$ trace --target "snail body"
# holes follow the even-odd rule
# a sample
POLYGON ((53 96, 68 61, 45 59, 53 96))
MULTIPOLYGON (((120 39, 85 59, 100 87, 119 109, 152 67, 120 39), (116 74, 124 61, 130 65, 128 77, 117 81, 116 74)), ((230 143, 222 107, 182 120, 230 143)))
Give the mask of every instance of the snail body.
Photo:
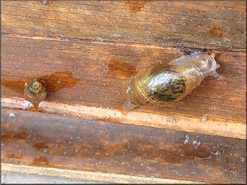
POLYGON ((192 90, 198 86, 207 76, 212 75, 219 80, 220 76, 216 71, 216 69, 221 66, 215 61, 215 55, 213 54, 209 55, 205 53, 196 53, 189 55, 180 57, 167 64, 160 64, 160 63, 152 65, 141 71, 136 75, 132 81, 130 86, 127 91, 128 97, 128 102, 123 105, 125 110, 127 110, 137 106, 146 104, 162 106, 166 105, 170 103, 175 102, 180 100, 192 92, 192 90))
POLYGON ((33 103, 34 104, 36 104, 42 101, 46 98, 47 94, 45 87, 41 82, 35 79, 35 80, 32 81, 25 86, 24 93, 24 98, 33 103))

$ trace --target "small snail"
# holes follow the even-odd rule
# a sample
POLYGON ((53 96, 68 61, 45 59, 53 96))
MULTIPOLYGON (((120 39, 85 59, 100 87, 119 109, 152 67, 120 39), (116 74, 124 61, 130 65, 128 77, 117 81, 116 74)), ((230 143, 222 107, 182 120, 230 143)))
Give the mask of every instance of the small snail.
POLYGON ((33 103, 34 104, 36 104, 42 101, 46 98, 47 94, 46 90, 43 84, 39 81, 35 79, 35 80, 32 81, 28 84, 26 86, 24 90, 24 98, 33 103))
POLYGON ((180 57, 167 64, 154 64, 139 72, 132 81, 130 86, 127 91, 128 97, 128 101, 123 102, 123 110, 130 110, 141 105, 147 104, 154 105, 163 106, 169 103, 175 102, 180 100, 189 94, 195 88, 201 83, 203 79, 210 75, 214 76, 215 78, 219 79, 222 77, 215 70, 221 66, 215 61, 215 54, 209 55, 205 53, 196 53, 189 55, 180 57))

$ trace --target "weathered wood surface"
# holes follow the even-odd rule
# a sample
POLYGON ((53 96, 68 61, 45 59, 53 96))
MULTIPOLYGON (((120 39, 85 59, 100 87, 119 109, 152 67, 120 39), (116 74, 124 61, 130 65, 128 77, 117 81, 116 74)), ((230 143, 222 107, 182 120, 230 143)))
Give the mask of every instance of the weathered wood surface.
MULTIPOLYGON (((1 184, 59 184, 102 184, 105 182, 95 181, 97 180, 91 181, 86 180, 88 179, 79 178, 75 178, 75 179, 67 177, 67 174, 62 176, 62 177, 57 174, 56 175, 52 174, 50 169, 48 170, 43 168, 37 167, 20 165, 4 164, 2 162, 1 167, 1 184)), ((52 172, 57 171, 57 169, 53 170, 52 172)), ((66 171, 63 171, 63 175, 64 173, 66 171)), ((68 172, 67 170, 66 173, 68 172)))
POLYGON ((246 1, 154 1, 150 0, 136 1, 51 1, 46 5, 42 4, 40 0, 36 1, 2 1, 2 33, 9 33, 16 34, 49 37, 57 37, 79 39, 105 41, 117 43, 130 43, 148 45, 171 46, 201 48, 224 48, 241 50, 245 50, 246 44, 246 1))
MULTIPOLYGON (((167 179, 156 178, 152 177, 134 176, 120 174, 112 173, 93 172, 89 171, 75 170, 56 168, 38 166, 34 166, 19 164, 2 163, 1 165, 1 169, 10 173, 25 173, 30 175, 34 175, 39 174, 39 176, 44 177, 51 177, 56 178, 60 181, 65 178, 65 177, 74 181, 80 182, 80 184, 84 184, 86 180, 91 184, 97 184, 95 183, 101 184, 105 183, 110 184, 114 183, 143 184, 199 184, 205 184, 199 182, 183 180, 167 179)), ((16 179, 12 179, 12 182, 16 182, 16 179)), ((39 183, 36 180, 36 184, 39 183)), ((28 179, 29 181, 33 179, 28 179)))
MULTIPOLYGON (((79 114, 89 110, 84 109, 84 106, 103 108, 107 113, 108 109, 114 109, 111 121, 126 122, 125 115, 121 115, 122 110, 121 106, 123 101, 127 98, 126 90, 135 74, 141 69, 153 63, 160 62, 167 62, 183 54, 185 50, 176 48, 144 47, 133 45, 112 45, 94 42, 74 41, 69 41, 57 39, 52 40, 48 40, 38 37, 27 38, 17 37, 10 35, 6 35, 2 39, 2 97, 9 98, 23 98, 23 94, 24 84, 35 78, 39 78, 47 82, 48 96, 43 106, 43 111, 52 113, 73 114, 79 117, 79 114), (69 104, 74 107, 66 108, 69 104)), ((144 106, 135 110, 139 115, 134 116, 129 115, 129 122, 137 124, 138 121, 145 125, 166 128, 242 138, 246 138, 245 122, 246 108, 245 104, 246 88, 246 56, 245 52, 238 52, 213 50, 216 55, 217 60, 221 66, 218 71, 223 77, 222 81, 209 77, 187 97, 178 103, 169 105, 165 107, 158 107, 144 106), (156 117, 148 123, 149 115, 142 117, 142 113, 148 113, 150 116, 155 115, 156 117)), ((89 112, 98 119, 110 119, 105 112, 89 112)), ((13 102, 5 106, 14 108, 13 102)), ((21 103, 16 107, 21 106, 21 103)))
POLYGON ((12 109, 3 109, 2 122, 2 162, 23 166, 27 165, 43 167, 51 167, 57 171, 67 169, 76 170, 78 176, 91 172, 94 177, 101 177, 100 173, 110 174, 117 173, 115 176, 103 176, 108 182, 110 177, 114 177, 116 182, 130 182, 133 177, 138 182, 155 178, 159 184, 164 179, 172 179, 213 183, 246 183, 246 159, 245 131, 246 122, 246 42, 246 1, 77 1, 50 1, 46 6, 40 1, 6 1, 1 1, 2 9, 2 59, 1 63, 2 85, 1 106, 12 109), (223 77, 222 82, 209 77, 190 95, 178 103, 164 107, 143 106, 127 114, 123 112, 121 106, 126 97, 126 90, 135 74, 141 69, 155 62, 167 62, 192 50, 194 48, 211 49, 221 66, 218 71, 223 77), (32 108, 25 111, 15 109, 22 109, 27 105, 23 98, 24 84, 35 78, 41 79, 47 84, 48 98, 40 104, 39 108, 32 108))
POLYGON ((135 176, 164 178, 182 180, 186 180, 213 183, 246 183, 246 149, 245 140, 175 131, 159 129, 148 127, 128 125, 76 118, 71 118, 50 114, 18 110, 2 109, 1 126, 2 131, 1 140, 2 162, 6 163, 61 168, 76 170, 96 171, 106 173, 112 173, 135 176))

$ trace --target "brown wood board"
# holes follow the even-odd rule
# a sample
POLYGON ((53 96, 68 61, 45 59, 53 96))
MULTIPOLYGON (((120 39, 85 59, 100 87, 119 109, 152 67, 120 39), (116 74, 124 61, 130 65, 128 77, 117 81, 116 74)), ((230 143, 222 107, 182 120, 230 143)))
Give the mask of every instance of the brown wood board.
POLYGON ((46 6, 40 0, 36 1, 2 1, 2 33, 6 33, 36 36, 41 36, 49 38, 59 37, 66 38, 105 41, 120 43, 130 43, 170 47, 174 46, 181 47, 230 49, 245 50, 246 45, 245 41, 246 35, 246 1, 155 1, 150 0, 138 1, 50 1, 46 6))
POLYGON ((21 166, 25 169, 44 167, 51 173, 65 173, 69 170, 68 176, 75 177, 87 175, 91 181, 103 176, 103 181, 132 183, 131 178, 135 182, 151 182, 154 177, 157 183, 167 182, 172 183, 171 178, 183 182, 230 183, 246 183, 246 101, 246 1, 157 1, 153 0, 135 1, 50 1, 45 5, 40 1, 6 1, 1 1, 2 9, 2 57, 1 66, 2 108, 2 162, 21 166), (202 51, 215 52, 217 61, 221 66, 217 71, 224 77, 220 82, 212 77, 206 78, 191 94, 181 101, 164 107, 143 106, 128 113, 122 111, 122 102, 127 99, 126 90, 136 73, 147 66, 160 62, 166 63, 180 56, 197 50, 202 51), (36 78, 44 82, 48 91, 48 97, 35 108, 26 109, 27 103, 23 98, 24 84, 36 78))
POLYGON ((134 176, 163 178, 204 182, 211 183, 242 183, 246 182, 246 149, 245 140, 191 133, 140 126, 128 125, 120 124, 116 123, 65 117, 53 114, 41 113, 20 110, 2 109, 1 126, 2 132, 1 136, 2 142, 1 148, 2 154, 2 162, 7 163, 23 165, 30 165, 65 169, 93 171, 130 175, 134 176))
MULTIPOLYGON (((5 35, 2 39, 2 98, 19 98, 23 100, 23 91, 25 83, 35 78, 39 78, 43 80, 47 83, 48 96, 43 107, 45 112, 65 114, 70 114, 70 110, 66 109, 66 106, 73 106, 73 110, 80 109, 85 106, 89 109, 93 107, 101 108, 107 111, 114 110, 114 113, 122 114, 122 102, 127 99, 126 90, 134 76, 140 70, 153 63, 162 62, 168 62, 186 53, 185 49, 173 48, 151 47, 146 47, 135 45, 107 44, 95 42, 75 41, 59 39, 52 39, 48 40, 42 37, 18 37, 11 35, 5 35)), ((218 71, 223 76, 223 80, 219 81, 211 77, 206 78, 191 94, 181 101, 164 107, 160 107, 142 106, 135 110, 138 118, 129 116, 132 121, 135 119, 142 119, 142 114, 153 115, 157 117, 150 121, 154 124, 160 123, 156 120, 161 120, 160 127, 172 128, 165 125, 171 124, 163 116, 176 122, 180 122, 175 128, 179 130, 194 131, 201 133, 209 133, 231 137, 246 138, 245 123, 246 108, 245 104, 246 84, 246 53, 221 50, 212 50, 216 55, 216 60, 221 66, 218 71), (192 119, 189 126, 185 125, 181 128, 181 124, 186 123, 188 119, 192 119), (228 123, 232 125, 231 128, 228 123)), ((108 116, 98 112, 95 112, 94 116, 101 115, 96 119, 103 119, 108 116)), ((113 115, 111 121, 126 122, 121 118, 119 119, 113 115)), ((5 106, 14 107, 13 102, 5 106)), ((72 111, 71 115, 77 116, 72 111)), ((121 117, 125 117, 124 113, 121 117)))

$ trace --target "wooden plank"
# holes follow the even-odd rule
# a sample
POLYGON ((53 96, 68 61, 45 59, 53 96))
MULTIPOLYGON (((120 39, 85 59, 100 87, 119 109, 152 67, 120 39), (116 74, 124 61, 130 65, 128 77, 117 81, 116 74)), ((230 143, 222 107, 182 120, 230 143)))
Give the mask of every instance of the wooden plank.
MULTIPOLYGON (((36 167, 32 167, 21 165, 1 164, 1 184, 59 184, 68 184, 79 184, 77 183, 84 184, 101 184, 104 182, 96 181, 89 181, 82 178, 63 177, 65 176, 63 175, 57 175, 51 174, 51 170, 50 169, 48 170, 44 168, 36 167)), ((64 169, 64 171, 60 170, 64 173, 66 172, 64 169)), ((55 170, 51 169, 56 172, 56 168, 55 170)))
POLYGON ((101 121, 73 118, 51 114, 9 109, 2 109, 1 126, 2 131, 1 138, 2 143, 1 147, 3 163, 57 168, 83 171, 107 173, 113 173, 133 176, 195 181, 210 183, 246 183, 246 149, 245 140, 191 133, 140 126, 127 125, 101 121))
MULTIPOLYGON (((2 163, 1 166, 3 170, 11 173, 16 172, 30 174, 25 178, 28 178, 26 183, 34 183, 29 181, 33 180, 36 183, 42 183, 36 181, 38 179, 32 178, 31 174, 38 174, 44 179, 50 179, 47 177, 52 176, 54 183, 54 179, 56 182, 65 183, 79 183, 83 184, 87 183, 94 184, 99 183, 97 184, 110 183, 120 183, 143 184, 195 184, 193 183, 199 184, 203 184, 203 183, 192 181, 177 180, 169 179, 154 178, 144 177, 132 176, 112 173, 112 174, 107 173, 95 172, 83 171, 63 169, 42 167, 38 166, 17 165, 2 163), (66 176, 69 180, 62 178, 66 176), (60 182, 64 180, 66 182, 60 182)), ((12 182, 16 182, 16 179, 8 180, 12 182)), ((23 182, 23 179, 20 181, 23 182)), ((45 182, 48 183, 50 182, 45 182)))
POLYGON ((52 113, 69 114, 75 116, 79 116, 79 109, 84 116, 89 113, 91 118, 98 115, 97 119, 107 120, 111 117, 110 121, 124 122, 173 129, 233 137, 242 138, 246 138, 245 122, 246 108, 245 104, 246 88, 246 58, 246 53, 221 50, 211 50, 216 54, 216 58, 221 66, 218 71, 225 78, 221 81, 216 80, 212 77, 209 77, 187 97, 178 103, 162 107, 142 106, 126 116, 122 111, 121 104, 127 98, 126 90, 135 74, 143 68, 153 63, 160 62, 167 62, 184 54, 187 50, 176 48, 146 47, 137 45, 105 44, 94 42, 90 42, 56 39, 46 40, 41 37, 18 37, 7 35, 2 38, 2 97, 11 99, 5 99, 5 106, 10 108, 15 106, 22 109, 23 93, 24 84, 34 78, 41 78, 47 82, 49 92, 46 100, 41 107, 44 111, 52 113), (97 112, 89 112, 95 108, 104 108, 97 112), (108 117, 103 112, 113 110, 108 117))
POLYGON ((204 48, 224 48, 245 50, 246 46, 245 40, 246 34, 246 1, 159 1, 146 0, 142 1, 52 1, 46 5, 42 4, 41 1, 2 1, 2 32, 6 33, 37 36, 42 36, 47 38, 54 37, 95 40, 122 43, 133 43, 145 45, 156 45, 169 47, 178 46, 204 48))
MULTIPOLYGON (((80 106, 70 105, 58 103, 52 103, 44 101, 36 108, 32 107, 27 110, 30 111, 34 111, 43 112, 76 117, 90 119, 96 119, 106 121, 111 121, 128 124, 147 126, 158 128, 162 128, 175 130, 184 131, 214 135, 244 139, 246 138, 246 134, 245 125, 239 125, 233 122, 213 121, 207 120, 207 117, 203 117, 201 120, 197 119, 181 117, 173 116, 174 117, 168 116, 158 115, 146 113, 141 113, 133 111, 127 114, 114 110, 96 107, 80 106), (205 119, 205 121, 202 120, 205 119)), ((2 98, 1 101, 2 107, 6 108, 23 109, 28 109, 24 107, 30 106, 25 100, 21 99, 6 98, 2 98)))

